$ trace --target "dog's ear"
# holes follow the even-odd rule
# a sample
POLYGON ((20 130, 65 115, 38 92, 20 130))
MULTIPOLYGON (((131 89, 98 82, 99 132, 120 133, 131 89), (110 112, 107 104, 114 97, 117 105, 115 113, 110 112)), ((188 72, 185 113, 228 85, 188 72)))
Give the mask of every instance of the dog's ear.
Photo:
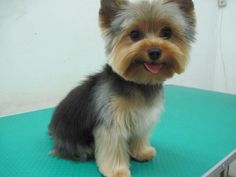
POLYGON ((192 0, 172 0, 172 1, 177 3, 177 5, 178 3, 180 7, 185 13, 190 14, 194 11, 194 5, 192 0))
POLYGON ((101 5, 99 13, 100 22, 100 26, 103 28, 109 28, 113 20, 120 9, 122 5, 126 4, 128 2, 125 0, 101 0, 101 5))

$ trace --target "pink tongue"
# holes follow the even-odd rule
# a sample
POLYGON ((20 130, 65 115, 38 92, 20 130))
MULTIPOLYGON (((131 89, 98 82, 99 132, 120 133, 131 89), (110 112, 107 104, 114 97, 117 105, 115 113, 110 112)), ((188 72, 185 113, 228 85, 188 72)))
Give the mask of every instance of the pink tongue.
POLYGON ((162 64, 154 64, 144 63, 145 68, 150 72, 153 74, 157 74, 160 70, 162 68, 162 64))

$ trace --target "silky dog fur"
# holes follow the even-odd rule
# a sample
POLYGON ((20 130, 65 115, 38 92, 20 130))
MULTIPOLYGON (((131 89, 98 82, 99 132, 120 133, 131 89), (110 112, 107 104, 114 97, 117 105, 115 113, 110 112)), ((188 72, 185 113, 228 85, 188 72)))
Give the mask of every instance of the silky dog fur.
POLYGON ((53 154, 63 158, 81 161, 95 158, 100 171, 104 176, 111 177, 130 177, 129 164, 130 157, 139 161, 146 161, 151 159, 155 156, 156 150, 149 144, 149 137, 152 129, 159 118, 160 113, 162 109, 163 96, 162 91, 164 81, 172 76, 176 73, 181 74, 184 70, 188 60, 191 44, 194 40, 195 32, 195 19, 194 6, 192 0, 143 0, 132 2, 125 0, 101 0, 101 5, 99 13, 99 18, 101 30, 105 40, 106 50, 108 61, 102 71, 89 77, 80 85, 72 90, 59 104, 56 108, 49 126, 49 131, 54 141, 53 154))

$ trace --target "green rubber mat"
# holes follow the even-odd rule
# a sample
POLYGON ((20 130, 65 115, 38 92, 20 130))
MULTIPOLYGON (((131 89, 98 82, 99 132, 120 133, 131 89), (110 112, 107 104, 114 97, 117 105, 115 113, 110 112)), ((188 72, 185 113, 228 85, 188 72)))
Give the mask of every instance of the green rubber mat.
MULTIPOLYGON (((231 95, 188 88, 173 86, 165 86, 165 110, 162 115, 161 121, 154 131, 152 138, 152 145, 157 149, 158 154, 152 161, 143 163, 132 161, 131 164, 132 177, 199 177, 229 153, 236 148, 236 95, 231 95)), ((0 177, 101 177, 94 161, 86 162, 74 162, 60 159, 49 156, 48 153, 52 146, 52 141, 47 133, 47 128, 53 109, 48 109, 44 110, 17 115, 5 117, 0 120, 0 177)))

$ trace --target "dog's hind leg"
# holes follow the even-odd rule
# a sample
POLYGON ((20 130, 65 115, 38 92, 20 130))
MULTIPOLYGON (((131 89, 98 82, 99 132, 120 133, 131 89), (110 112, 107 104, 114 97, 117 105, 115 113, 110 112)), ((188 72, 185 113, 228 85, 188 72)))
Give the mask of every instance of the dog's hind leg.
POLYGON ((67 142, 62 142, 64 141, 57 140, 54 145, 54 147, 51 153, 52 155, 57 156, 62 158, 71 160, 76 161, 84 161, 92 159, 94 156, 94 149, 92 146, 88 146, 77 144, 77 145, 67 142))

